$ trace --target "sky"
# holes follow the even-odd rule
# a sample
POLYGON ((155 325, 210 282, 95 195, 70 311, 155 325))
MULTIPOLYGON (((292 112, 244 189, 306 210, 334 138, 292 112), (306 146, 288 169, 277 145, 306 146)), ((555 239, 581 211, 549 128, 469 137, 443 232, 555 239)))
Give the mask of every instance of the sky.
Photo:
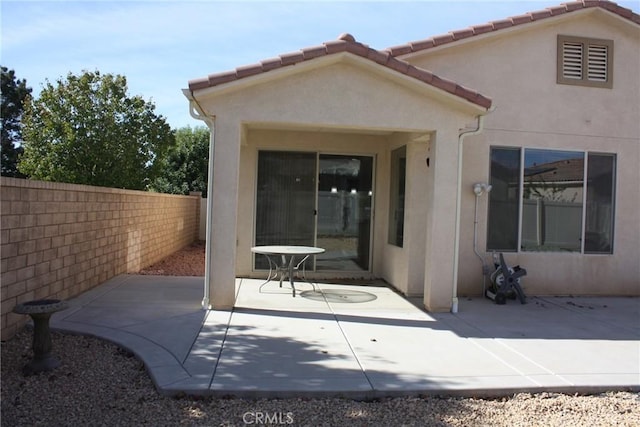
MULTIPOLYGON (((358 41, 377 49, 383 49, 474 25, 560 4, 567 0, 493 0, 446 1, 442 0, 386 1, 285 1, 143 0, 113 1, 99 0, 65 1, 0 0, 0 64, 14 70, 18 79, 25 79, 36 97, 47 80, 53 84, 70 73, 81 74, 84 70, 123 75, 127 78, 129 96, 139 95, 156 106, 156 113, 163 116, 174 129, 204 125, 189 116, 188 102, 182 93, 189 80, 232 69, 335 39, 347 31, 358 41)), ((640 13, 640 0, 616 2, 640 13)))

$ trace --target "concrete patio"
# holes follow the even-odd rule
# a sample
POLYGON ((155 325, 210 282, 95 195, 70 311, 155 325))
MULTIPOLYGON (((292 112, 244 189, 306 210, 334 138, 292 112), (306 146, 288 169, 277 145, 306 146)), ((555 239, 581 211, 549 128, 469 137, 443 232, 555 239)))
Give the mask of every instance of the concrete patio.
POLYGON ((117 343, 135 353, 142 360, 161 394, 183 393, 249 397, 336 396, 363 398, 409 394, 430 394, 488 396, 537 391, 594 392, 609 390, 640 390, 640 298, 534 297, 525 305, 511 300, 501 307, 485 299, 461 299, 459 313, 428 313, 420 309, 419 301, 409 301, 381 282, 364 285, 318 283, 315 292, 309 283, 298 284, 299 295, 294 299, 289 288, 259 280, 236 279, 237 302, 233 311, 205 311, 200 308, 203 291, 203 277, 180 277, 121 275, 70 301, 70 308, 53 316, 51 326, 59 330, 92 335, 117 343))

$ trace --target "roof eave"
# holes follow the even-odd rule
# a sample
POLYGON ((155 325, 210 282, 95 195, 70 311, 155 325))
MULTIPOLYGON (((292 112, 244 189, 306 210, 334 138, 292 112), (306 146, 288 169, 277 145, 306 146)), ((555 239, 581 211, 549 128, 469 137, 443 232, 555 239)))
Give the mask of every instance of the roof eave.
POLYGON ((502 37, 513 32, 529 30, 533 27, 553 24, 559 21, 574 18, 581 15, 603 13, 627 25, 634 26, 640 26, 640 16, 629 9, 623 8, 611 2, 591 2, 585 1, 586 6, 577 7, 583 2, 572 2, 549 8, 486 23, 459 30, 455 30, 445 34, 437 35, 427 39, 418 40, 397 46, 390 47, 385 50, 395 57, 406 60, 419 56, 428 52, 434 52, 452 47, 496 37, 502 37), (589 4, 592 3, 598 3, 597 7, 589 4))
MULTIPOLYGON (((286 77, 292 75, 342 62, 350 63, 370 70, 376 74, 384 76, 411 88, 422 91, 432 96, 436 94, 444 99, 473 109, 476 114, 486 114, 493 104, 491 99, 473 90, 414 66, 395 58, 391 58, 391 64, 381 65, 381 58, 378 61, 345 51, 316 58, 312 61, 299 62, 292 66, 279 67, 266 72, 256 73, 238 78, 232 78, 224 73, 190 81, 190 88, 183 91, 189 93, 192 97, 200 100, 227 94, 286 77), (205 81, 210 84, 212 77, 217 84, 211 86, 205 85, 205 81)), ((237 69, 248 68, 253 66, 248 66, 237 69)))
MULTIPOLYGON (((335 63, 339 62, 346 53, 343 52, 309 61, 274 68, 258 73, 251 73, 240 78, 231 76, 231 72, 224 72, 197 79, 190 80, 188 89, 194 97, 200 99, 217 96, 248 88, 252 86, 283 78, 287 76, 303 72, 335 63)), ((268 63, 275 59, 270 59, 260 62, 260 64, 268 63)), ((243 68, 255 67, 255 66, 238 67, 237 71, 243 68)))

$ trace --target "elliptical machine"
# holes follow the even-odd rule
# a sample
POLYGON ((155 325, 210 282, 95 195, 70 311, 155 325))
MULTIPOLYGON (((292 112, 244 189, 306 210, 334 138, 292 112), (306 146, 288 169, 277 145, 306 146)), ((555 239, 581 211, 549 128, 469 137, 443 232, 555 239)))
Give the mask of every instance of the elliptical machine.
POLYGON ((520 285, 520 279, 527 274, 526 270, 518 265, 512 268, 507 266, 502 253, 499 254, 493 253, 493 259, 495 270, 490 276, 490 285, 485 292, 485 296, 493 301, 497 304, 502 305, 506 303, 507 298, 515 299, 517 296, 522 304, 526 304, 526 296, 520 285))

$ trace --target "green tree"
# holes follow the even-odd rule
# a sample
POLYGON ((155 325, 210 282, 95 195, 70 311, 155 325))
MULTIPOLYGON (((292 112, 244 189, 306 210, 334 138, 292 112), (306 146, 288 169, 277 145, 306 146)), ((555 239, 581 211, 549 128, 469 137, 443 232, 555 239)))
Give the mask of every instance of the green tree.
POLYGON ((24 109, 24 104, 32 89, 26 86, 26 80, 20 80, 16 79, 14 70, 10 70, 2 65, 1 70, 1 109, 0 113, 1 123, 0 128, 1 150, 1 158, 0 162, 1 172, 2 176, 21 177, 25 177, 17 171, 18 156, 22 154, 23 148, 20 144, 22 143, 21 120, 24 109))
POLYGON ((140 190, 147 189, 157 176, 159 161, 175 140, 174 133, 163 117, 154 114, 155 106, 139 96, 130 97, 127 93, 127 82, 124 76, 108 74, 102 75, 98 71, 74 75, 69 73, 66 79, 59 79, 54 87, 48 80, 38 99, 26 103, 23 121, 24 153, 18 165, 19 170, 34 179, 140 190))
POLYGON ((208 172, 209 138, 210 134, 206 127, 184 127, 176 131, 176 144, 171 147, 161 163, 161 173, 152 186, 153 189, 159 192, 177 194, 187 194, 191 191, 201 191, 205 196, 207 192, 208 172))

